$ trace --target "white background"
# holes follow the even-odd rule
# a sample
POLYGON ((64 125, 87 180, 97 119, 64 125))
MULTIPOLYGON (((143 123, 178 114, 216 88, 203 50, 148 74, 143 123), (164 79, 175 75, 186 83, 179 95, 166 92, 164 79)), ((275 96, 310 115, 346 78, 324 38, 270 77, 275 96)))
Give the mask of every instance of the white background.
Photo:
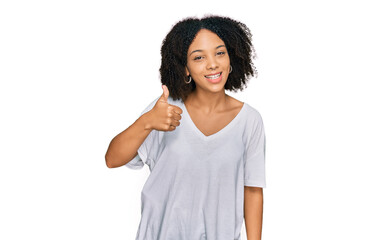
MULTIPOLYGON (((261 1, 129 1, 13 1, 0 2, 0 104, 1 108, 0 141, 0 239, 129 239, 135 239, 140 217, 140 194, 149 172, 148 165, 139 171, 124 167, 109 170, 105 164, 104 155, 112 138, 132 124, 148 104, 162 93, 159 75, 161 42, 173 25, 186 16, 202 16, 207 13, 229 16, 245 23, 251 29, 258 58, 256 62, 259 74, 243 92, 228 94, 255 107, 261 113, 265 125, 267 145, 266 154, 267 187, 264 191, 264 210, 263 239, 305 240, 310 239, 371 239, 370 152, 371 119, 370 108, 370 61, 371 51, 370 16, 366 1, 261 1)), ((244 224, 241 235, 246 239, 244 224)))

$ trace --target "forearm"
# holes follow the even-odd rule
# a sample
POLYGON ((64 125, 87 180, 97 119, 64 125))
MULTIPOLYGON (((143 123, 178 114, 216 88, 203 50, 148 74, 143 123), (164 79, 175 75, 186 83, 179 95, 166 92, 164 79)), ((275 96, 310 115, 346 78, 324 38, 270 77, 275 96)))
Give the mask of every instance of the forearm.
POLYGON ((125 130, 112 139, 109 145, 107 152, 105 156, 107 166, 110 168, 119 167, 127 163, 137 155, 137 151, 140 146, 144 141, 151 131, 151 126, 150 128, 147 112, 140 117, 130 126, 125 130))
POLYGON ((262 230, 263 207, 263 192, 262 188, 248 187, 245 186, 244 203, 244 213, 246 232, 248 240, 261 240, 262 230))

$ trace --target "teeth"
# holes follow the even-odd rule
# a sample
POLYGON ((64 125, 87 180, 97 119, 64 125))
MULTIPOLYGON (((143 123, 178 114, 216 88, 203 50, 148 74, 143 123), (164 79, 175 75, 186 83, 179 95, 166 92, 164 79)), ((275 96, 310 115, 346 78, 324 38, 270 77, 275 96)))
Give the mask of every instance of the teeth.
POLYGON ((215 75, 205 76, 205 77, 209 79, 216 79, 220 77, 220 73, 215 75))

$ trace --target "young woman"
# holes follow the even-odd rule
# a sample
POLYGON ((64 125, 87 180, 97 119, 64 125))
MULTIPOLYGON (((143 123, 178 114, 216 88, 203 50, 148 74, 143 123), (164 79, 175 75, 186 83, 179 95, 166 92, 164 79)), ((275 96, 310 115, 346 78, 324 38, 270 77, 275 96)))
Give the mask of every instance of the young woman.
POLYGON ((242 23, 226 17, 210 16, 201 19, 187 18, 175 24, 164 40, 161 50, 162 60, 160 71, 163 93, 147 106, 136 121, 112 140, 106 154, 106 165, 111 168, 124 165, 133 169, 140 169, 147 163, 151 172, 142 190, 141 220, 137 232, 136 240, 235 240, 239 239, 244 218, 248 240, 261 240, 263 205, 263 193, 262 188, 266 188, 265 169, 265 134, 262 118, 258 111, 249 105, 226 94, 225 90, 241 90, 250 78, 256 74, 252 60, 254 52, 249 29, 242 23))

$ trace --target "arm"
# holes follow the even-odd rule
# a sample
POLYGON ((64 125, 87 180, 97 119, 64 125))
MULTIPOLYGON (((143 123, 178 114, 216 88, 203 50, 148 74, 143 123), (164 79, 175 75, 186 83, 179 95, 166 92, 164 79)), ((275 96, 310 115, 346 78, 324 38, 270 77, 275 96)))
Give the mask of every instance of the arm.
POLYGON ((112 139, 111 143, 109 145, 105 158, 107 167, 112 168, 119 167, 126 164, 136 156, 138 150, 152 130, 165 131, 173 131, 176 127, 180 125, 179 121, 181 118, 182 109, 175 105, 168 104, 167 99, 169 95, 168 88, 164 85, 162 85, 163 89, 163 94, 157 99, 156 103, 154 102, 147 107, 144 112, 132 125, 112 139), (146 112, 146 109, 152 109, 146 112))
POLYGON ((244 215, 246 228, 246 232, 248 240, 261 240, 262 228, 263 206, 263 192, 262 188, 258 187, 252 187, 244 186, 244 215))
POLYGON ((137 155, 137 151, 146 138, 152 130, 149 121, 150 115, 149 117, 150 112, 147 112, 140 117, 130 126, 125 130, 113 138, 109 145, 108 149, 105 156, 106 163, 107 167, 112 168, 119 167, 127 163, 137 155))

